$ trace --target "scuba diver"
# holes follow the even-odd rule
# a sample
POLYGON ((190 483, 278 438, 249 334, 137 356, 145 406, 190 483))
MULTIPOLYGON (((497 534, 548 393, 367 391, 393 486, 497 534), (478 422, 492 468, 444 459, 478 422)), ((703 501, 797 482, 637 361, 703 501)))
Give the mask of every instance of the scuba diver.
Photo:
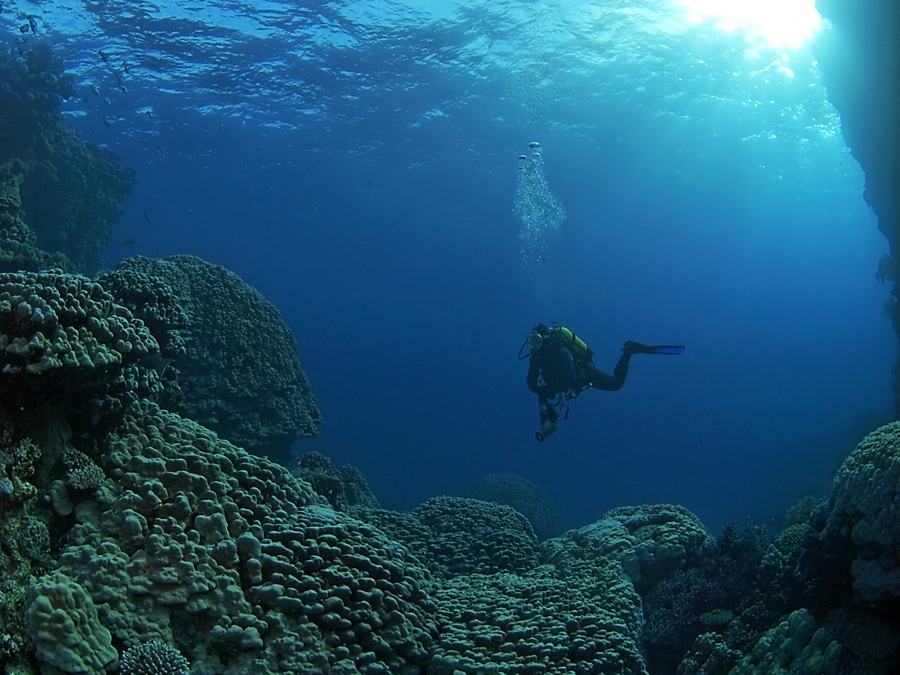
POLYGON ((563 419, 567 419, 569 410, 566 402, 574 399, 586 389, 593 388, 608 391, 616 391, 622 388, 626 379, 630 358, 635 354, 657 354, 676 355, 684 352, 685 346, 669 345, 658 345, 650 346, 627 340, 621 349, 622 353, 612 375, 600 371, 593 363, 593 351, 569 329, 561 326, 548 327, 544 324, 537 324, 519 351, 519 359, 530 358, 527 379, 527 387, 538 396, 541 427, 535 434, 538 441, 543 441, 557 430, 556 424, 560 419, 560 411, 564 409, 563 419))

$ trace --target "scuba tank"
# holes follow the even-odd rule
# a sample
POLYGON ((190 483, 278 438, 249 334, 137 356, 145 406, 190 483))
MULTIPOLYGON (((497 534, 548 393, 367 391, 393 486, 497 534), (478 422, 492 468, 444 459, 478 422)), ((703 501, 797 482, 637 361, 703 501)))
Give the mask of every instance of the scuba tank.
POLYGON ((594 353, 586 343, 569 329, 562 326, 554 326, 551 330, 551 337, 556 336, 562 340, 564 345, 568 348, 576 360, 592 361, 594 353))

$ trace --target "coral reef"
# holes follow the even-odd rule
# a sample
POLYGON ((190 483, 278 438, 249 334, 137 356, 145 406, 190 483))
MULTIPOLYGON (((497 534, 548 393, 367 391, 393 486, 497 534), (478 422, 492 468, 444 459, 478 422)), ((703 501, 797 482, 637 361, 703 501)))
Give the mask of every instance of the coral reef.
POLYGON ((122 214, 122 201, 137 181, 136 172, 121 166, 118 157, 107 149, 82 141, 76 129, 67 122, 59 111, 60 101, 74 95, 73 77, 63 73, 61 64, 46 41, 34 41, 21 53, 11 51, 0 54, 0 219, 0 271, 24 270, 35 271, 51 266, 84 273, 96 271, 112 227, 122 214))
POLYGON ((27 170, 26 165, 17 158, 0 166, 0 272, 7 272, 23 270, 34 271, 53 268, 71 272, 75 267, 63 253, 49 253, 37 247, 37 236, 22 219, 21 185, 27 170))
POLYGON ((130 410, 99 451, 99 462, 114 480, 97 491, 97 503, 83 503, 77 511, 80 523, 73 528, 60 558, 60 569, 92 592, 102 621, 111 629, 115 644, 130 647, 149 639, 179 645, 197 672, 222 673, 288 672, 318 673, 327 668, 411 672, 426 662, 434 632, 430 575, 374 528, 338 514, 306 484, 272 461, 251 455, 196 424, 144 402, 130 410))
MULTIPOLYGON (((849 596, 819 596, 814 576, 833 569, 815 563, 827 559, 825 507, 840 503, 852 467, 884 466, 893 448, 894 424, 865 441, 836 481, 832 501, 814 507, 808 500, 791 509, 785 528, 769 543, 762 528, 728 526, 715 541, 691 512, 671 504, 613 509, 596 523, 539 544, 528 521, 511 507, 471 499, 436 497, 405 514, 347 502, 344 485, 366 486, 353 471, 345 478, 326 458, 311 452, 298 473, 306 472, 348 513, 337 510, 311 485, 268 458, 253 456, 195 423, 141 399, 130 404, 116 424, 90 434, 74 449, 64 414, 49 405, 42 411, 5 410, 10 439, 6 472, 18 514, 17 551, 40 569, 52 554, 58 569, 44 571, 27 598, 16 601, 26 624, 17 627, 11 611, 0 644, 0 662, 22 663, 30 648, 45 665, 63 672, 99 672, 121 652, 125 675, 192 673, 211 675, 294 673, 477 675, 483 674, 760 675, 882 675, 896 664, 900 635, 888 603, 881 613, 847 604, 849 596), (84 637, 78 641, 41 642, 59 625, 84 637)), ((851 577, 851 560, 844 558, 843 576, 851 577)))
POLYGON ((890 423, 867 435, 838 470, 828 499, 817 503, 807 497, 789 509, 782 530, 768 545, 762 532, 749 528, 739 535, 731 526, 699 562, 674 573, 645 596, 644 648, 654 675, 761 675, 789 673, 879 675, 896 671, 900 661, 900 598, 896 591, 900 536, 895 510, 900 488, 900 423, 890 423), (729 611, 732 616, 727 623, 703 621, 700 612, 729 611))
POLYGON ((160 260, 138 257, 126 259, 99 275, 98 280, 124 305, 147 324, 160 343, 162 356, 175 362, 170 366, 177 374, 177 382, 169 382, 162 406, 195 420, 236 444, 287 463, 291 444, 301 438, 318 435, 322 419, 309 383, 300 366, 296 341, 275 307, 232 272, 192 256, 175 256, 160 260))
POLYGON ((828 634, 823 628, 816 629, 816 621, 807 610, 801 608, 791 613, 787 619, 761 637, 755 647, 731 670, 730 675, 779 675, 783 673, 802 673, 806 675, 834 675, 838 668, 841 646, 837 641, 829 639, 828 634))
MULTIPOLYGON (((1 320, 8 368, 0 377, 0 529, 0 667, 23 675, 106 674, 120 658, 122 675, 268 675, 272 673, 347 675, 649 675, 884 675, 900 663, 900 629, 891 567, 900 537, 893 518, 900 473, 896 462, 900 422, 868 435, 839 470, 828 501, 803 500, 789 510, 783 529, 770 543, 763 528, 728 525, 716 539, 689 510, 668 504, 615 508, 592 524, 539 543, 526 516, 507 505, 465 498, 433 497, 407 514, 381 509, 358 469, 335 466, 318 452, 301 456, 293 473, 269 458, 251 454, 193 421, 168 411, 120 381, 129 365, 154 372, 137 363, 155 348, 147 328, 97 284, 81 277, 57 273, 8 275, 1 320), (118 409, 99 425, 84 420, 85 402, 104 392, 117 394, 118 409), (38 331, 53 345, 51 313, 63 335, 73 328, 68 350, 26 349, 38 331), (872 559, 878 561, 881 574, 867 572, 872 559), (29 372, 42 359, 60 361, 29 372)), ((160 303, 162 313, 185 305, 160 303)))
POLYGON ((713 538, 708 529, 687 509, 674 505, 647 505, 635 507, 623 507, 611 510, 593 524, 567 533, 560 537, 542 544, 542 560, 554 562, 560 559, 586 555, 600 559, 610 558, 618 560, 629 579, 642 594, 676 570, 698 560, 713 538))
POLYGON ((535 568, 538 563, 538 542, 528 521, 512 508, 502 505, 461 498, 447 497, 434 497, 414 509, 411 515, 431 531, 427 543, 429 558, 437 563, 445 576, 476 573, 491 574, 499 571, 522 572, 535 568))
POLYGON ((643 609, 645 618, 643 638, 644 649, 651 671, 659 674, 672 673, 699 636, 711 630, 723 631, 743 609, 749 595, 747 590, 755 585, 759 566, 767 550, 768 542, 765 529, 749 526, 739 533, 734 523, 729 523, 715 542, 696 563, 677 570, 646 593, 643 609))
POLYGON ((159 393, 160 383, 153 370, 140 367, 141 360, 159 351, 158 344, 142 322, 121 306, 97 283, 81 276, 54 271, 43 272, 0 273, 0 392, 8 404, 32 407, 55 401, 61 405, 78 407, 84 414, 84 421, 97 423, 109 408, 119 409, 130 400, 140 396, 153 397, 159 393))
POLYGON ((598 576, 591 576, 588 569, 582 576, 559 578, 553 568, 525 574, 457 575, 436 594, 441 632, 428 672, 437 675, 496 673, 512 673, 524 675, 583 673, 613 673, 623 675, 637 675, 646 673, 631 627, 615 611, 624 605, 633 606, 639 602, 629 584, 623 583, 620 574, 613 568, 598 576))
POLYGON ((520 476, 510 473, 493 473, 482 477, 469 490, 465 496, 477 500, 493 502, 510 506, 526 517, 534 530, 535 534, 540 541, 561 535, 564 530, 562 519, 548 494, 540 487, 520 476))

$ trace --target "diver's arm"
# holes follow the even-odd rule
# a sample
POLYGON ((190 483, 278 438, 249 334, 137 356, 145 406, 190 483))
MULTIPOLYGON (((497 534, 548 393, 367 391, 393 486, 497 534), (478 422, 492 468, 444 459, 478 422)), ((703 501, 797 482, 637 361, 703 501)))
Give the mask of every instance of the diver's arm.
POLYGON ((542 386, 538 384, 541 369, 537 362, 537 357, 534 354, 529 361, 529 368, 526 382, 529 390, 546 400, 546 386, 542 386))
POLYGON ((560 383, 560 392, 568 392, 574 390, 576 385, 576 378, 574 366, 574 359, 572 353, 566 348, 561 346, 559 357, 561 365, 562 363, 565 380, 560 383))

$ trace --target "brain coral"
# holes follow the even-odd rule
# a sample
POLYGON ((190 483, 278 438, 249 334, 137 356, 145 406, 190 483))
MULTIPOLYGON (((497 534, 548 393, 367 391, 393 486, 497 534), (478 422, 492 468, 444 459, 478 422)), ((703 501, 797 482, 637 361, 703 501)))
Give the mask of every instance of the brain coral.
POLYGON ((279 464, 247 453, 193 422, 145 402, 132 407, 98 450, 100 463, 111 477, 96 493, 96 499, 77 506, 78 525, 73 528, 59 562, 62 571, 87 589, 117 643, 130 647, 150 639, 179 645, 195 673, 249 674, 259 673, 418 673, 427 663, 436 632, 429 574, 375 528, 342 515, 279 464))
POLYGON ((240 446, 285 461, 291 444, 300 438, 318 435, 322 419, 309 383, 300 366, 296 341, 275 307, 232 272, 192 256, 175 256, 160 260, 140 257, 125 259, 98 278, 126 306, 147 324, 160 342, 162 356, 174 359, 180 391, 170 391, 164 407, 197 421, 240 446))
POLYGON ((538 539, 543 540, 558 536, 564 532, 562 519, 548 494, 540 487, 520 476, 510 473, 493 473, 482 477, 471 487, 466 496, 470 498, 502 504, 510 506, 526 517, 531 524, 538 539))
POLYGON ((854 590, 863 601, 872 602, 887 598, 900 598, 900 514, 897 507, 900 502, 900 421, 879 428, 866 436, 844 462, 835 476, 829 502, 831 508, 822 537, 831 544, 840 547, 849 539, 855 547, 855 557, 851 567, 854 580, 854 590))

